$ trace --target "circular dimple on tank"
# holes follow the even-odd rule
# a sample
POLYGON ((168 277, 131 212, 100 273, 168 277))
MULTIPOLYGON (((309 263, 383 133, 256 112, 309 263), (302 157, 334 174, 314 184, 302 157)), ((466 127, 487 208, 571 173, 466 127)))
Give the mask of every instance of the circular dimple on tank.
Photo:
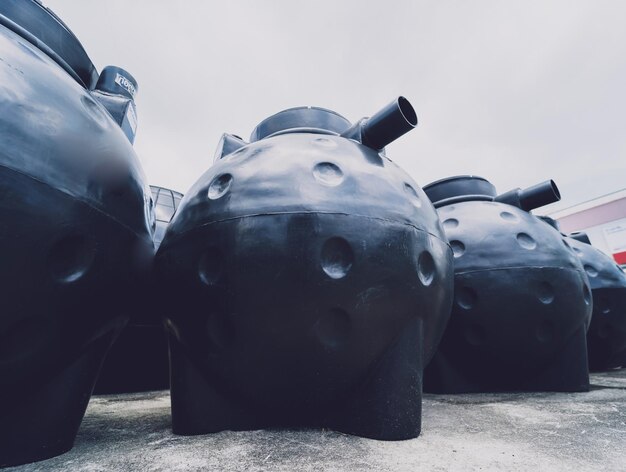
POLYGON ((472 309, 475 305, 477 300, 477 296, 476 292, 472 289, 468 287, 462 287, 455 291, 455 296, 457 305, 462 308, 466 310, 472 309))
POLYGON ((532 250, 536 248, 537 245, 536 242, 531 236, 526 233, 521 232, 517 234, 516 238, 519 245, 521 247, 528 250, 532 250))
POLYGON ((592 301, 592 299, 591 292, 589 288, 585 283, 583 286, 583 296, 585 304, 590 305, 592 301))
POLYGON ((539 284, 537 292, 537 296, 540 302, 544 304, 549 304, 554 301, 555 295, 553 286, 549 283, 544 281, 539 284))
POLYGON ((213 286, 217 284, 223 273, 224 263, 222 254, 216 247, 211 247, 205 251, 203 255, 200 258, 198 264, 198 276, 203 283, 208 286, 213 286))
POLYGON ((416 207, 421 208, 422 204, 421 200, 417 192, 410 184, 406 183, 404 183, 404 187, 403 187, 406 194, 410 197, 411 201, 416 207))
POLYGON ((457 258, 461 257, 465 252, 466 249, 464 244, 461 241, 457 240, 453 240, 449 242, 452 249, 454 257, 457 258))
POLYGON ((480 326, 476 324, 472 324, 466 328, 464 333, 464 337, 467 343, 473 346, 479 346, 484 343, 485 335, 484 329, 480 326))
POLYGON ((51 249, 49 254, 48 263, 49 268, 54 279, 62 283, 73 283, 84 277, 93 263, 97 250, 96 244, 92 238, 82 234, 72 234, 61 239, 54 244, 51 249))
POLYGON ((584 267, 585 270, 588 276, 593 278, 598 276, 598 270, 593 266, 589 264, 585 264, 584 267))
POLYGON ((332 163, 328 162, 322 162, 315 165, 313 170, 313 174, 317 181, 327 186, 336 186, 340 184, 344 179, 344 175, 341 169, 336 165, 332 163))
POLYGON ((230 346, 234 342, 235 332, 233 325, 227 316, 221 312, 211 312, 207 318, 206 325, 206 330, 211 350, 219 351, 230 346))
POLYGON ((334 237, 327 240, 322 247, 321 256, 321 267, 328 276, 334 279, 339 279, 345 277, 348 273, 352 266, 354 261, 354 257, 353 252, 348 242, 344 239, 340 237, 334 237))
POLYGON ((542 321, 535 329, 535 337, 539 342, 544 343, 550 342, 554 337, 554 331, 555 333, 554 327, 552 323, 548 321, 542 321))
POLYGON ((330 149, 335 148, 337 147, 337 143, 333 140, 332 140, 328 138, 319 137, 321 138, 317 138, 313 139, 313 144, 322 147, 330 149))
POLYGON ((233 181, 233 175, 226 173, 218 176, 213 179, 209 186, 208 191, 208 199, 216 200, 224 196, 229 190, 231 186, 233 181))
POLYGON ((348 340, 351 330, 351 320, 349 314, 345 311, 339 308, 333 308, 319 317, 313 328, 316 336, 322 345, 332 349, 336 349, 340 347, 348 340))
POLYGON ((425 286, 430 286, 434 280, 436 272, 436 268, 434 260, 431 254, 427 251, 423 251, 420 255, 418 259, 418 276, 421 282, 425 286))
POLYGON ((449 218, 443 221, 443 225, 444 229, 449 230, 456 228, 459 226, 459 222, 457 219, 453 218, 449 218))
POLYGON ((500 217, 504 220, 508 222, 514 222, 518 221, 518 217, 512 213, 507 211, 503 211, 500 213, 500 217))

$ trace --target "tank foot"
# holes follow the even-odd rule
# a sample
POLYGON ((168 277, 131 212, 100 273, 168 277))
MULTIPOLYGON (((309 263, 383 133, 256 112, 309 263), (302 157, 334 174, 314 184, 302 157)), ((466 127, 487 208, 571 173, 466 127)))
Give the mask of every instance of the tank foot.
POLYGON ((259 427, 248 412, 214 388, 192 361, 178 341, 170 333, 169 338, 170 362, 170 377, 172 428, 174 434, 183 435, 195 435, 219 432, 226 430, 251 430, 259 427))
POLYGON ((626 368, 626 350, 622 350, 616 354, 615 355, 612 360, 612 367, 613 369, 626 368))
POLYGON ((422 379, 422 334, 421 320, 416 318, 382 357, 365 382, 356 389, 355 393, 327 414, 326 419, 307 418, 310 412, 301 412, 301 418, 284 417, 284 412, 256 412, 245 408, 215 389, 189 357, 176 339, 170 335, 172 429, 175 434, 192 435, 212 433, 228 430, 250 430, 271 427, 295 427, 320 426, 359 436, 382 440, 399 440, 415 438, 420 434, 421 426, 422 379), (283 414, 282 421, 275 421, 283 414))
POLYGON ((455 368, 441 351, 438 351, 426 368, 424 372, 424 391, 428 393, 443 394, 470 393, 478 393, 490 390, 485 386, 480 384, 480 381, 472 381, 468 375, 463 375, 460 369, 455 368))
POLYGON ((422 320, 416 317, 379 361, 367 380, 345 404, 338 419, 329 421, 329 427, 335 430, 358 436, 381 440, 403 440, 415 438, 421 433, 422 387, 423 354, 421 349, 423 342, 422 320))
POLYGON ((452 365, 441 352, 437 353, 425 371, 424 391, 431 393, 446 394, 499 392, 508 391, 538 391, 577 392, 589 390, 589 373, 587 364, 586 333, 585 327, 581 326, 577 332, 571 336, 566 345, 557 353, 550 363, 545 364, 541 370, 524 371, 516 370, 512 367, 507 371, 503 372, 508 367, 499 365, 494 368, 487 368, 479 372, 463 372, 458 368, 452 365))
POLYGON ((80 357, 42 386, 33 391, 12 392, 10 396, 0 395, 0 467, 14 466, 39 461, 57 456, 66 452, 72 448, 101 366, 108 350, 117 335, 118 330, 113 330, 93 342, 80 357))
POLYGON ((589 373, 587 357, 586 330, 582 325, 577 332, 571 336, 569 340, 562 350, 558 353, 550 364, 535 376, 530 378, 527 383, 523 386, 523 390, 530 391, 584 392, 590 390, 589 379, 589 373))

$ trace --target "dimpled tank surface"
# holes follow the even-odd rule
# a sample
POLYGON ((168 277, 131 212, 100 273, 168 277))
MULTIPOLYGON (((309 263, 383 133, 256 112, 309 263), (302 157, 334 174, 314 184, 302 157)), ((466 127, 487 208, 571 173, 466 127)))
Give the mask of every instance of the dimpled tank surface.
POLYGON ((592 371, 599 371, 626 366, 626 275, 613 259, 589 244, 587 238, 585 242, 571 238, 566 238, 567 242, 579 256, 589 279, 593 300, 593 314, 587 335, 589 366, 592 371))
MULTIPOLYGON (((76 39, 58 19, 37 2, 5 0, 0 5, 0 181, 0 285, 2 289, 2 309, 0 313, 0 466, 15 465, 55 456, 71 448, 106 351, 139 301, 135 299, 137 282, 143 275, 153 250, 150 227, 150 211, 142 171, 130 142, 130 138, 80 78, 95 86, 98 75, 76 39), (73 70, 61 67, 52 49, 34 37, 50 33, 51 43, 64 55, 77 50, 85 68, 73 70)), ((130 98, 109 94, 109 98, 126 107, 133 105, 130 98)))
MULTIPOLYGON (((330 111, 310 108, 289 110, 272 118, 291 118, 286 128, 248 144, 226 134, 222 142, 222 151, 233 144, 238 148, 217 161, 186 194, 156 257, 161 280, 175 286, 177 295, 165 316, 169 328, 172 369, 172 410, 174 431, 184 435, 232 429, 251 429, 276 426, 326 427, 378 439, 400 439, 418 436, 421 422, 421 376, 424 363, 430 358, 447 321, 451 299, 452 252, 446 242, 433 207, 417 184, 382 153, 358 142, 360 131, 330 111), (340 132, 358 137, 347 139, 340 132)), ((272 127, 273 122, 264 122, 253 134, 272 127)))
POLYGON ((585 337, 591 314, 591 294, 586 276, 579 259, 560 234, 527 211, 559 198, 558 192, 552 181, 531 188, 545 193, 545 201, 533 200, 534 192, 525 200, 526 191, 515 190, 498 196, 490 183, 479 177, 463 176, 430 184, 424 188, 437 207, 447 237, 454 253, 455 273, 454 300, 451 318, 435 357, 425 372, 425 391, 442 393, 532 390, 580 391, 589 389, 585 337), (454 190, 445 196, 442 188, 448 186, 454 190))

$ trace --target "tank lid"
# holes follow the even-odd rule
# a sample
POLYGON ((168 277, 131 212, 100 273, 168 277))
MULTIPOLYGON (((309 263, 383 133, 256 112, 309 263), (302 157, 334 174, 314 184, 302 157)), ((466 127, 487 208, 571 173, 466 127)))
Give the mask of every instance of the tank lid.
POLYGON ((351 124, 347 119, 335 112, 327 109, 316 107, 296 107, 281 111, 267 118, 257 125, 253 131, 250 138, 250 142, 258 141, 278 134, 282 134, 292 132, 302 132, 332 134, 340 134, 349 128, 351 124))
POLYGON ((474 200, 483 201, 492 201, 497 194, 495 186, 483 177, 468 175, 462 175, 442 179, 431 183, 423 187, 423 190, 436 208, 457 202, 474 200))
POLYGON ((49 56, 71 75, 75 80, 91 90, 99 77, 95 67, 77 38, 65 24, 49 9, 41 4, 39 0, 0 0, 0 23, 33 44, 49 56))

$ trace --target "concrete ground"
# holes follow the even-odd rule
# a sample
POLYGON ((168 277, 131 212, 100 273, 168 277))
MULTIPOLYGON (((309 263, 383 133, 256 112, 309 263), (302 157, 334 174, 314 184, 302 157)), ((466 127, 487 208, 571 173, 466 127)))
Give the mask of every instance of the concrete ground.
POLYGON ((184 470, 255 471, 342 471, 351 470, 400 471, 526 471, 626 471, 626 369, 592 376, 592 390, 587 393, 482 394, 476 395, 426 395, 424 400, 423 433, 418 439, 398 442, 374 441, 323 430, 269 430, 245 432, 225 432, 211 435, 188 437, 175 436, 170 432, 169 392, 159 392, 114 396, 97 396, 92 398, 73 450, 59 457, 34 464, 8 469, 15 471, 180 471, 184 470))

